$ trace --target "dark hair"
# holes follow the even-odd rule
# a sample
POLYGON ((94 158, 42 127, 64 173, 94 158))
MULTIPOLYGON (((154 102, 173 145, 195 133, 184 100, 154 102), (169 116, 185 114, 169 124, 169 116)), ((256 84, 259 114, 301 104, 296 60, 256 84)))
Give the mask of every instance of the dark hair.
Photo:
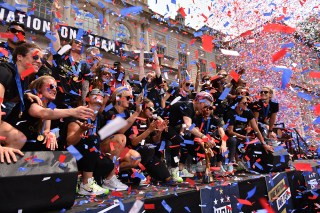
POLYGON ((38 45, 31 43, 24 43, 16 47, 12 55, 12 60, 15 64, 17 61, 17 56, 20 55, 24 56, 24 57, 29 53, 31 49, 37 49, 42 50, 38 45))
POLYGON ((24 23, 19 22, 15 21, 11 21, 13 22, 10 22, 8 26, 7 31, 9 31, 9 29, 13 26, 20 26, 24 31, 25 29, 24 23))

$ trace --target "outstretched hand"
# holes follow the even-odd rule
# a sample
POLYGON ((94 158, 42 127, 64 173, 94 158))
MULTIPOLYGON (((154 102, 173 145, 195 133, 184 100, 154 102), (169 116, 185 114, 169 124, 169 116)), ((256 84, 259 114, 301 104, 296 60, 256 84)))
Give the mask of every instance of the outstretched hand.
POLYGON ((3 163, 6 161, 7 163, 11 163, 12 162, 11 159, 12 157, 13 162, 17 162, 16 154, 18 154, 22 156, 24 156, 24 154, 18 149, 16 149, 8 147, 2 147, 0 144, 0 162, 3 163))

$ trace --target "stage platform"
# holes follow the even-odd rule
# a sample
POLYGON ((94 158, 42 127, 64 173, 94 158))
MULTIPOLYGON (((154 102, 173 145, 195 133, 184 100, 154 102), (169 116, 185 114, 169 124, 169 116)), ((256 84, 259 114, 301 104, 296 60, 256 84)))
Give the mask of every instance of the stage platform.
POLYGON ((122 212, 129 212, 137 200, 143 201, 143 206, 139 212, 175 212, 179 213, 186 212, 211 212, 215 213, 240 212, 295 212, 320 212, 320 199, 317 195, 319 191, 318 183, 319 179, 317 173, 292 171, 287 170, 286 172, 282 172, 264 175, 260 174, 243 173, 238 173, 233 176, 219 177, 215 177, 213 182, 209 184, 203 184, 200 180, 188 179, 183 183, 176 185, 152 184, 145 186, 131 186, 130 190, 123 192, 110 192, 107 196, 87 197, 77 197, 74 205, 70 210, 55 211, 72 213, 77 212, 109 212, 113 213, 122 212), (309 190, 309 195, 301 193, 309 190))
POLYGON ((111 192, 105 196, 89 197, 79 197, 76 193, 77 178, 78 174, 75 158, 68 152, 27 152, 24 157, 20 157, 16 164, 0 164, 0 212, 51 212, 101 212, 121 213, 126 212, 175 212, 179 213, 186 212, 218 213, 245 212, 278 212, 282 213, 289 212, 320 212, 320 176, 320 162, 316 160, 297 160, 289 164, 291 168, 284 171, 265 174, 258 174, 238 172, 233 176, 227 176, 223 177, 214 175, 214 181, 209 184, 203 184, 201 178, 185 179, 184 183, 167 185, 155 183, 145 186, 132 185, 128 191, 122 192, 111 192), (132 211, 132 207, 140 206, 137 211, 132 211))

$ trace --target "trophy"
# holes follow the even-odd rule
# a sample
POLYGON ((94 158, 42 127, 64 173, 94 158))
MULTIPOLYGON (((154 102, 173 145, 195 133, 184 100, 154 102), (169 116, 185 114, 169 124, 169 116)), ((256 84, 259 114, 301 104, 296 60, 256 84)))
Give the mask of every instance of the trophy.
POLYGON ((203 183, 209 183, 213 182, 213 178, 212 174, 210 170, 210 159, 213 155, 213 153, 211 149, 211 147, 210 149, 207 143, 204 144, 205 155, 206 163, 206 167, 203 178, 203 183))

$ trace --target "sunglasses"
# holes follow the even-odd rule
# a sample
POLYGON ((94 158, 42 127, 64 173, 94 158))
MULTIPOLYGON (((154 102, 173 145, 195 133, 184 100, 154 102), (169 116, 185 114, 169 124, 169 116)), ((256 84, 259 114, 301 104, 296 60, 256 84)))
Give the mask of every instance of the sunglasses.
POLYGON ((19 33, 20 33, 24 36, 25 36, 25 32, 21 30, 18 30, 14 28, 10 28, 9 31, 14 34, 19 33))
POLYGON ((41 62, 43 62, 43 57, 42 59, 39 55, 35 55, 31 57, 34 58, 32 59, 36 61, 40 59, 41 62))
POLYGON ((247 105, 248 105, 248 102, 241 102, 242 104, 247 105))
POLYGON ((192 83, 186 83, 186 85, 188 88, 191 84, 192 83))
POLYGON ((153 109, 155 108, 149 107, 145 107, 145 109, 147 109, 151 111, 152 112, 156 111, 153 109))
POLYGON ((121 98, 125 98, 128 102, 129 101, 133 98, 130 96, 126 96, 121 98))
POLYGON ((260 91, 260 94, 268 94, 270 92, 268 91, 260 91))
POLYGON ((204 110, 212 110, 215 109, 211 106, 206 106, 205 105, 204 110))
POLYGON ((78 40, 74 40, 74 43, 77 44, 81 44, 82 46, 83 42, 78 40))
POLYGON ((49 88, 50 90, 58 88, 57 87, 57 86, 53 84, 49 84, 49 88))

